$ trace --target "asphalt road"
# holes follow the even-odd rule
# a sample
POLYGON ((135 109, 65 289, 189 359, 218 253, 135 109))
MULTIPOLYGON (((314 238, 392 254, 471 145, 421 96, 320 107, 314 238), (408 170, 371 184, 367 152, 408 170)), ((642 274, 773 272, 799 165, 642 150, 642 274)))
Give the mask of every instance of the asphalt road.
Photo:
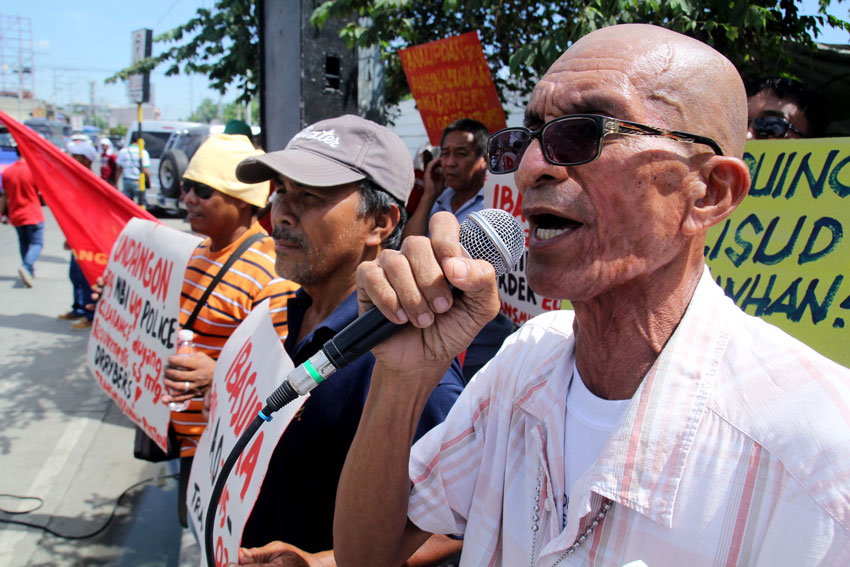
MULTIPOLYGON (((0 521, 0 567, 39 566, 198 566, 199 554, 192 535, 180 527, 176 515, 176 467, 174 463, 156 464, 135 460, 132 453, 134 428, 91 377, 83 362, 89 332, 74 330, 56 315, 70 310, 72 290, 68 275, 70 252, 63 249, 64 237, 46 206, 45 247, 36 265, 35 287, 25 288, 16 271, 21 264, 16 233, 11 225, 0 225, 0 365, 0 519, 33 523, 67 536, 85 536, 102 527, 115 509, 115 516, 99 534, 82 539, 64 539, 40 529, 0 521), (116 507, 117 499, 129 488, 121 503, 116 507), (132 488, 138 482, 156 478, 132 488)), ((180 219, 161 219, 174 228, 186 230, 188 225, 180 219)))

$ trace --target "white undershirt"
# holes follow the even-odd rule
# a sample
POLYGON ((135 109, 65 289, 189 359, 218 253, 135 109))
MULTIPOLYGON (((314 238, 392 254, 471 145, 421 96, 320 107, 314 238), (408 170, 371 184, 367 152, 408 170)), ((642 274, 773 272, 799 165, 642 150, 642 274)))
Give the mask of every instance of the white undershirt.
POLYGON ((573 485, 590 467, 596 459, 613 431, 622 413, 630 400, 606 400, 598 397, 587 389, 574 362, 573 375, 567 394, 564 456, 565 464, 565 494, 564 517, 566 517, 568 497, 573 485))

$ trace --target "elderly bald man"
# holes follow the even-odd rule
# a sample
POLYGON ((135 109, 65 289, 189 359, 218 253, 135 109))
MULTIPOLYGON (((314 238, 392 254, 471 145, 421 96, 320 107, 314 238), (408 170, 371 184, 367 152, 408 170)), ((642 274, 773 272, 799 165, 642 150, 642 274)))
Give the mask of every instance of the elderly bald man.
POLYGON ((741 158, 746 136, 747 103, 743 83, 732 64, 708 46, 674 32, 645 25, 624 25, 597 30, 574 44, 536 85, 527 108, 526 125, 490 137, 490 169, 501 170, 500 152, 521 150, 516 179, 530 226, 528 276, 535 293, 572 300, 574 312, 547 313, 526 323, 467 387, 445 421, 417 443, 409 457, 409 442, 422 404, 450 361, 499 308, 492 268, 464 257, 457 241, 457 224, 445 215, 431 222, 431 240, 408 238, 400 252, 387 252, 358 270, 361 306, 377 305, 391 320, 413 324, 374 350, 377 361, 364 414, 339 486, 334 545, 339 565, 397 565, 431 533, 459 534, 465 539, 461 565, 850 565, 850 436, 849 371, 760 320, 742 313, 713 281, 702 260, 706 231, 727 217, 746 195, 751 180, 741 158), (446 280, 465 292, 454 300, 446 280))

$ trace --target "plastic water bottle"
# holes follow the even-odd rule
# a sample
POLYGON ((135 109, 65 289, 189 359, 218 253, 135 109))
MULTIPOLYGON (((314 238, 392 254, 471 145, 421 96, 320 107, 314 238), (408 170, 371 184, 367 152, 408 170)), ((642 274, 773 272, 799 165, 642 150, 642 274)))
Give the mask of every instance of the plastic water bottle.
MULTIPOLYGON (((194 335, 194 331, 187 329, 181 329, 178 333, 178 340, 176 352, 177 357, 190 355, 195 352, 194 335)), ((170 410, 178 412, 185 411, 189 404, 188 400, 181 402, 173 402, 169 403, 170 410)))

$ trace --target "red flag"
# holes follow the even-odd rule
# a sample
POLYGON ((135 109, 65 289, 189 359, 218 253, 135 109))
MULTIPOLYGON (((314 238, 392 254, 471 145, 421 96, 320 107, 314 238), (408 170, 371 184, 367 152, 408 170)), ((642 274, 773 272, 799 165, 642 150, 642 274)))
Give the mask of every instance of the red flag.
POLYGON ((87 280, 92 283, 103 273, 112 247, 119 234, 129 220, 134 217, 160 222, 121 192, 29 128, 0 111, 0 122, 4 123, 15 140, 21 155, 27 163, 38 189, 57 221, 87 280))

